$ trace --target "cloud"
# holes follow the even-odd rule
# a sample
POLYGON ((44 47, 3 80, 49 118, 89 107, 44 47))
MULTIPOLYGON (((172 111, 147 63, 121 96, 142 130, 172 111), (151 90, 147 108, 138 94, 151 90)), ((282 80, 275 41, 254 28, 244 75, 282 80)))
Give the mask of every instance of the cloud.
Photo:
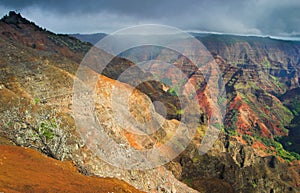
POLYGON ((171 1, 167 0, 143 0, 130 0, 126 1, 120 0, 112 0, 108 1, 100 0, 91 0, 87 3, 80 0, 67 0, 63 1, 53 0, 34 0, 20 1, 2 0, 0 11, 11 9, 20 11, 22 14, 40 25, 56 32, 70 33, 79 32, 83 33, 102 32, 111 32, 126 27, 137 24, 154 23, 170 25, 186 30, 197 30, 212 31, 225 33, 277 35, 300 34, 300 1, 296 0, 288 0, 284 1, 276 0, 249 0, 247 1, 233 0, 224 1, 220 0, 213 1, 207 0, 189 0, 191 1, 175 0, 171 1))
POLYGON ((44 11, 40 9, 35 7, 30 9, 31 10, 25 9, 22 13, 22 15, 30 20, 34 21, 38 25, 45 27, 50 30, 55 32, 62 33, 89 33, 106 32, 110 32, 122 28, 130 26, 139 24, 136 19, 130 16, 121 16, 117 14, 111 13, 104 11, 98 13, 88 14, 84 14, 78 15, 78 13, 60 14, 53 14, 53 12, 48 11, 44 11))

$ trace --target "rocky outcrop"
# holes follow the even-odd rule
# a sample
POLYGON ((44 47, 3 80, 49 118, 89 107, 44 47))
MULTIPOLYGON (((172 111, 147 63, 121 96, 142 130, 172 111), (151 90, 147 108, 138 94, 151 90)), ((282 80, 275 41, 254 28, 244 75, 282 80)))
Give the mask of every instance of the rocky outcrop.
POLYGON ((299 192, 299 170, 292 165, 296 166, 298 162, 296 161, 290 164, 282 162, 274 156, 269 156, 261 157, 261 154, 258 149, 254 149, 250 147, 245 146, 245 141, 237 137, 229 137, 222 134, 219 138, 220 140, 215 143, 214 148, 205 155, 201 156, 197 155, 197 150, 192 147, 175 160, 182 166, 182 172, 179 178, 184 181, 192 187, 200 191, 207 192, 250 192, 294 192, 299 192))
POLYGON ((90 48, 91 44, 87 43, 83 43, 76 39, 70 37, 66 35, 58 35, 41 28, 33 23, 22 17, 21 15, 11 11, 8 15, 3 17, 0 22, 0 30, 1 36, 5 38, 7 41, 17 43, 21 45, 26 46, 26 49, 31 48, 35 50, 41 51, 45 51, 49 52, 53 54, 58 53, 62 55, 72 59, 79 63, 84 55, 90 48))

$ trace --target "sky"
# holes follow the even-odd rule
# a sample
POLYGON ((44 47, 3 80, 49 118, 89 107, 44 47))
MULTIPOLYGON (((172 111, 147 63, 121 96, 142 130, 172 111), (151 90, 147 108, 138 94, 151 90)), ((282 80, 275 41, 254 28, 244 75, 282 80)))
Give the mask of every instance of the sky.
POLYGON ((110 33, 125 27, 142 24, 160 24, 173 26, 185 31, 200 31, 224 33, 235 34, 256 35, 285 36, 298 36, 300 33, 300 0, 188 0, 88 0, 84 1, 80 0, 0 0, 0 13, 2 16, 6 14, 11 10, 19 12, 25 17, 39 25, 57 33, 95 33, 99 32, 110 33))

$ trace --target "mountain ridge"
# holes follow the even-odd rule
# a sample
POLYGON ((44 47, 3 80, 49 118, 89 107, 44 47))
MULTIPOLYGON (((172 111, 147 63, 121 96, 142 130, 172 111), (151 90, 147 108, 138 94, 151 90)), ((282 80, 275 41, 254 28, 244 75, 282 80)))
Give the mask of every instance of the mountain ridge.
MULTIPOLYGON (((185 32, 195 37, 196 38, 201 38, 209 36, 222 37, 230 37, 250 38, 276 40, 286 42, 299 42, 300 40, 297 35, 296 38, 290 37, 282 37, 263 35, 254 35, 234 34, 219 33, 213 32, 193 32, 187 31, 185 32)), ((103 38, 108 35, 110 35, 108 33, 100 32, 96 33, 75 33, 67 34, 78 39, 84 42, 88 42, 94 45, 103 38)))

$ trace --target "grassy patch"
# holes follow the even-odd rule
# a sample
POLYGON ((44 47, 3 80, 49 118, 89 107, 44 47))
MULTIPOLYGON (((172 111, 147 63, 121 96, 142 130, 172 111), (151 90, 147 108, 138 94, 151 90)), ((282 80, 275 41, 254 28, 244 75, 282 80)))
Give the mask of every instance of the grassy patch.
POLYGON ((236 132, 237 127, 236 123, 238 119, 239 114, 238 110, 234 109, 230 111, 227 115, 227 117, 228 123, 226 124, 225 131, 227 133, 230 135, 234 136, 237 135, 237 130, 236 132))
POLYGON ((178 95, 175 89, 173 88, 169 88, 167 92, 173 96, 178 96, 178 95))
POLYGON ((299 116, 300 114, 300 101, 298 97, 297 97, 295 98, 291 101, 291 102, 289 106, 291 107, 289 108, 293 110, 292 111, 295 116, 299 116))
POLYGON ((33 101, 35 105, 38 105, 40 103, 40 99, 38 98, 34 98, 34 101, 33 101))
POLYGON ((267 58, 268 57, 265 57, 262 63, 262 66, 265 68, 270 68, 271 67, 271 63, 270 62, 267 58))
POLYGON ((281 143, 278 142, 272 139, 260 137, 259 136, 255 136, 255 138, 262 142, 262 143, 268 147, 273 147, 275 148, 275 152, 272 153, 274 153, 278 156, 289 162, 293 161, 294 160, 300 160, 300 155, 294 152, 290 152, 284 149, 281 143))
POLYGON ((242 135, 242 139, 246 141, 248 145, 252 145, 253 144, 253 140, 251 136, 247 135, 243 134, 245 135, 242 135))
POLYGON ((284 84, 281 83, 278 77, 272 76, 274 75, 269 75, 273 83, 278 87, 284 90, 285 88, 284 89, 284 84))
POLYGON ((38 125, 38 129, 39 133, 43 136, 48 140, 50 140, 54 138, 55 137, 55 133, 54 130, 59 128, 58 127, 56 120, 53 117, 52 119, 44 121, 43 121, 38 125))
POLYGON ((183 183, 184 183, 190 187, 192 187, 192 179, 188 178, 189 179, 183 179, 183 183))

